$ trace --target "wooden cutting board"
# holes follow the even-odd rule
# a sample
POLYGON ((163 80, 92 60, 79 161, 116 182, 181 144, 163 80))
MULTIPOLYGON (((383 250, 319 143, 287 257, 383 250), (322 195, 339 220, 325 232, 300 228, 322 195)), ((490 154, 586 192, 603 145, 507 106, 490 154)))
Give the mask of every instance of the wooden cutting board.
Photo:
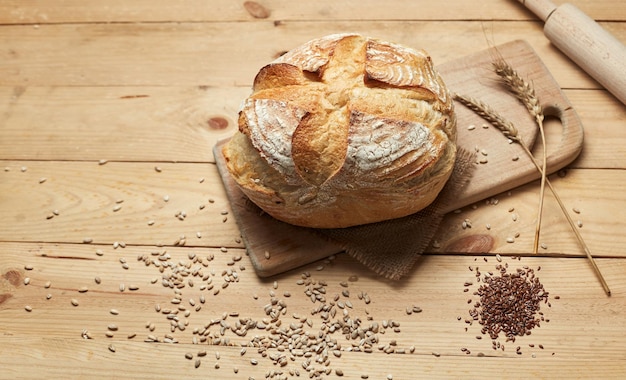
MULTIPOLYGON (((572 162, 582 150, 583 128, 579 118, 557 83, 533 49, 524 41, 513 41, 436 67, 452 92, 472 96, 485 102, 514 124, 528 146, 533 146, 537 136, 537 126, 525 107, 500 84, 490 65, 498 53, 503 58, 523 77, 532 83, 546 114, 560 119, 562 126, 560 142, 548 146, 548 172, 552 173, 572 162)), ((293 269, 340 252, 341 247, 324 239, 313 230, 283 223, 263 213, 245 197, 227 172, 221 148, 228 140, 217 142, 214 148, 215 159, 248 253, 259 276, 266 277, 293 269)), ((500 131, 491 126, 473 112, 456 103, 457 117, 458 145, 468 150, 477 150, 477 168, 470 183, 456 202, 445 207, 447 213, 530 182, 540 177, 535 167, 517 144, 510 144, 500 131)))

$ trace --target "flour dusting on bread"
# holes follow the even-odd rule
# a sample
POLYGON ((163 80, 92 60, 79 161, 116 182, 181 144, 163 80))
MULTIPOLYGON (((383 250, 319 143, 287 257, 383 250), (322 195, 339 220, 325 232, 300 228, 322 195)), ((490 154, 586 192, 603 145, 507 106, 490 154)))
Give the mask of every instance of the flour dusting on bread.
POLYGON ((312 40, 290 51, 261 69, 254 80, 253 92, 243 104, 239 117, 239 131, 223 149, 229 171, 244 193, 256 204, 275 218, 297 225, 320 228, 338 228, 401 217, 419 211, 433 201, 447 180, 454 165, 456 150, 456 119, 452 101, 444 82, 434 68, 431 59, 426 52, 354 34, 339 34, 312 40))

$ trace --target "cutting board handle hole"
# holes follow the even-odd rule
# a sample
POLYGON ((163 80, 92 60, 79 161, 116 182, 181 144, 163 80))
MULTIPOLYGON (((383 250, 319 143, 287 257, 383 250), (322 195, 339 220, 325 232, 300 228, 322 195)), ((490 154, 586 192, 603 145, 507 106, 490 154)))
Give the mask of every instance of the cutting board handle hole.
MULTIPOLYGON (((544 130, 548 151, 548 156, 558 151, 562 141, 563 131, 563 125, 557 110, 555 114, 550 108, 543 111, 545 116, 543 122, 544 130)), ((543 156, 543 145, 539 133, 538 134, 532 150, 533 155, 539 160, 541 160, 543 156)))

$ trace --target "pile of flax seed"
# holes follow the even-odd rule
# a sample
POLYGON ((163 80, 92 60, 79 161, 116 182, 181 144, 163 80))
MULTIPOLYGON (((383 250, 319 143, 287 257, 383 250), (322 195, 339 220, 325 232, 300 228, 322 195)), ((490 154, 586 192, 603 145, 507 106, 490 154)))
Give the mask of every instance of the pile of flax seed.
MULTIPOLYGON (((465 323, 470 325, 477 321, 481 326, 481 335, 477 335, 476 339, 482 339, 483 335, 488 335, 492 342, 492 350, 505 351, 505 343, 515 342, 517 338, 530 335, 533 329, 541 326, 542 322, 549 322, 541 310, 541 304, 551 307, 549 295, 535 273, 541 270, 540 266, 534 269, 525 265, 512 271, 507 262, 503 263, 500 255, 496 255, 497 264, 494 271, 481 272, 479 266, 470 266, 469 270, 474 273, 478 288, 472 293, 478 300, 468 299, 468 304, 473 304, 468 312, 471 319, 465 319, 465 323), (504 335, 504 342, 500 341, 500 334, 504 335)), ((522 355, 522 346, 517 346, 515 350, 516 354, 522 355)), ((469 291, 469 287, 474 284, 466 281, 464 291, 469 291)), ((466 348, 461 348, 462 352, 468 354, 472 353, 466 348)), ((512 257, 513 260, 521 260, 521 257, 512 257)), ((543 345, 539 344, 537 348, 544 349, 543 345)), ((536 346, 531 343, 528 347, 532 348, 536 346)), ((560 299, 557 295, 554 299, 560 299)), ((483 260, 488 263, 487 258, 483 260)))

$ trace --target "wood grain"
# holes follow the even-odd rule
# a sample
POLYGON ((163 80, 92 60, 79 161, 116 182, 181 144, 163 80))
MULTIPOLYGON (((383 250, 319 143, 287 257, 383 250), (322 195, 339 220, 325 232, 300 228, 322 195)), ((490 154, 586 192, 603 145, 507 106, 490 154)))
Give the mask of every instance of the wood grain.
MULTIPOLYGON (((109 1, 106 5, 94 0, 76 0, 63 2, 63 6, 44 4, 35 0, 5 0, 0 5, 0 23, 7 24, 42 23, 109 22, 152 22, 167 21, 200 22, 229 20, 234 21, 251 21, 252 17, 244 10, 243 1, 214 0, 209 3, 198 0, 189 0, 170 4, 166 7, 155 7, 152 0, 136 0, 132 2, 118 1, 109 1)), ((436 3, 422 2, 407 5, 403 0, 386 1, 383 7, 378 1, 372 0, 361 1, 356 4, 352 2, 339 2, 327 0, 301 3, 295 3, 284 0, 258 1, 271 11, 270 20, 298 20, 327 19, 342 20, 355 18, 355 6, 360 20, 404 20, 408 19, 429 20, 499 20, 532 20, 533 16, 520 6, 514 6, 498 0, 486 0, 478 4, 460 0, 449 0, 445 8, 436 3), (459 10, 450 13, 448 9, 459 10)), ((595 19, 606 20, 619 20, 620 11, 624 11, 624 3, 618 0, 598 2, 591 0, 577 0, 571 1, 595 19)))
POLYGON ((232 135, 237 128, 236 121, 239 104, 250 92, 249 88, 229 87, 209 88, 204 86, 186 87, 25 87, 0 87, 0 98, 5 100, 0 107, 0 158, 5 159, 29 159, 87 161, 97 161, 104 159, 111 161, 190 162, 213 162, 212 148, 217 140, 232 135))
MULTIPOLYGON (((491 43, 495 45, 518 39, 526 40, 533 46, 563 88, 601 88, 597 84, 549 43, 544 36, 540 25, 535 22, 508 23, 495 21, 486 26, 483 21, 465 22, 461 25, 451 22, 426 23, 417 21, 403 21, 400 27, 395 28, 389 22, 375 21, 365 23, 353 21, 319 22, 286 22, 276 26, 272 23, 149 23, 97 24, 52 24, 35 27, 28 25, 4 26, 0 38, 0 45, 5 47, 0 54, 3 64, 0 68, 0 85, 5 86, 148 86, 197 85, 216 86, 249 86, 258 70, 280 54, 313 38, 328 34, 342 32, 356 32, 409 46, 426 49, 432 56, 435 64, 451 61, 485 49, 491 43), (268 42, 261 44, 249 44, 242 50, 240 43, 242 35, 254 35, 257 40, 268 42)), ((613 33, 622 41, 626 41, 626 31, 619 28, 613 33)))
MULTIPOLYGON (((155 312, 154 305, 172 308, 173 290, 150 280, 162 276, 157 269, 134 260, 135 256, 152 252, 149 247, 129 247, 124 253, 109 251, 98 257, 87 247, 81 245, 2 243, 0 247, 1 293, 10 295, 1 305, 0 321, 4 330, 0 346, 0 363, 12 363, 15 357, 23 357, 10 367, 11 372, 27 378, 37 366, 45 366, 50 374, 63 373, 79 376, 86 372, 92 376, 113 368, 131 366, 125 376, 133 377, 152 376, 155 370, 161 376, 180 374, 191 377, 200 375, 229 376, 237 366, 243 374, 259 377, 268 365, 251 366, 248 361, 253 357, 264 363, 268 361, 251 348, 243 358, 239 356, 240 347, 257 335, 267 334, 261 329, 240 337, 228 332, 233 348, 206 344, 193 345, 193 329, 225 313, 238 312, 240 318, 259 320, 266 317, 263 309, 273 291, 286 302, 288 312, 281 318, 288 324, 293 313, 311 317, 311 332, 320 328, 319 316, 309 314, 313 304, 297 281, 303 271, 310 271, 313 280, 327 282, 327 298, 345 289, 339 283, 357 275, 359 280, 348 284, 353 307, 350 312, 353 317, 360 316, 365 320, 365 308, 369 310, 370 323, 390 318, 400 323, 401 332, 380 334, 381 345, 395 340, 399 348, 415 347, 415 353, 388 355, 376 351, 372 354, 345 351, 341 358, 331 358, 332 368, 340 368, 353 379, 365 372, 371 376, 387 374, 371 366, 363 367, 363 361, 390 362, 383 370, 394 374, 395 378, 403 378, 414 368, 405 366, 409 357, 411 363, 423 363, 436 367, 442 364, 499 358, 507 363, 535 363, 557 368, 577 357, 582 362, 608 362, 608 375, 619 369, 609 364, 625 358, 620 342, 624 339, 623 297, 626 292, 626 283, 621 275, 626 269, 623 260, 599 260, 614 290, 614 298, 605 299, 584 259, 528 258, 502 258, 512 270, 526 266, 541 269, 536 273, 551 296, 551 307, 541 306, 545 316, 549 320, 527 336, 506 344, 508 351, 492 351, 490 339, 475 340, 480 333, 480 326, 466 324, 468 293, 463 292, 465 281, 471 281, 474 275, 467 267, 480 267, 484 272, 498 263, 493 257, 471 256, 425 256, 403 283, 390 282, 373 276, 345 255, 339 255, 321 271, 315 270, 316 264, 266 280, 258 278, 251 269, 249 258, 245 257, 239 263, 247 270, 238 269, 239 281, 222 290, 218 295, 199 290, 200 280, 194 276, 195 286, 181 288, 183 306, 192 310, 187 330, 173 333, 179 344, 155 344, 142 341, 150 334, 163 338, 169 331, 169 322, 164 314, 155 312), (208 354, 198 371, 194 370, 193 363, 183 357, 186 352, 195 353, 205 348, 208 354), (201 293, 208 299, 200 311, 194 311, 186 301, 191 298, 198 300, 201 293), (140 290, 119 292, 118 283, 137 284, 140 290), (104 336, 111 322, 120 328, 111 339, 104 336), (372 300, 367 306, 356 297, 359 292, 366 292, 372 300), (403 310, 414 305, 421 307, 423 312, 407 315, 403 310), (221 352, 220 370, 213 369, 215 351, 221 352), (121 269, 119 257, 129 258, 130 269, 121 269), (17 273, 14 286, 6 283, 7 273, 17 273), (93 340, 83 340, 80 335, 84 328, 91 333, 93 340), (28 286, 21 283, 26 275, 32 279, 28 286), (114 354, 107 350, 109 343, 117 347, 114 354), (69 303, 73 297, 80 302, 76 308, 69 303), (521 356, 514 353, 517 345, 523 347, 521 356), (103 279, 100 285, 93 283, 95 275, 103 279), (149 331, 145 325, 155 323, 155 331, 149 331), (459 350, 464 347, 471 351, 470 357, 459 350), (87 293, 77 292, 83 285, 89 288, 87 293), (110 308, 116 308, 120 315, 110 315, 110 308), (24 310, 25 304, 33 307, 31 313, 24 310), (128 333, 137 333, 135 338, 127 340, 128 333), (154 361, 155 354, 168 359, 154 361), (33 269, 25 272, 24 265, 31 265, 33 269), (484 353, 488 358, 478 358, 479 352, 484 353), (52 346, 59 348, 51 351, 43 348, 52 346), (279 286, 274 291, 273 280, 279 286), (167 362, 163 367, 155 362, 167 362), (43 287, 48 280, 50 288, 43 287)), ((237 248, 225 253, 216 249, 196 248, 170 248, 171 262, 186 262, 188 253, 193 252, 202 257, 215 255, 206 270, 216 272, 212 283, 221 284, 220 270, 227 268, 232 255, 243 253, 237 248)), ((477 370, 478 362, 459 366, 452 374, 462 374, 477 370)), ((284 369, 301 368, 299 358, 284 369)), ((594 366, 575 367, 584 373, 590 373, 594 366)), ((343 344, 350 345, 339 333, 335 335, 343 344)))
MULTIPOLYGON (((535 182, 463 209, 460 213, 451 213, 446 216, 435 239, 441 246, 437 251, 442 252, 451 251, 480 253, 484 252, 515 253, 522 254, 532 252, 539 190, 539 183, 535 182), (471 244, 484 236, 489 236, 489 244, 479 246, 481 250, 469 249, 471 244), (465 219, 469 219, 473 227, 463 229, 462 224, 465 219), (507 238, 514 236, 520 234, 513 244, 507 242, 507 238)), ((550 179, 575 222, 580 221, 582 225, 579 231, 594 255, 609 257, 625 257, 621 252, 620 244, 616 242, 624 225, 622 221, 625 216, 626 202, 619 192, 626 180, 626 172, 622 170, 568 170, 564 178, 554 174, 550 179), (603 194, 602 198, 596 197, 598 193, 603 194), (580 213, 573 212, 576 208, 580 213)), ((540 241, 548 247, 540 250, 540 254, 560 256, 565 255, 584 255, 584 254, 552 194, 546 190, 540 241)))
POLYGON ((134 163, 130 164, 112 162, 102 165, 97 162, 62 162, 42 161, 37 162, 5 162, 7 170, 0 171, 0 217, 6 222, 0 233, 0 241, 33 241, 82 243, 86 239, 92 239, 94 245, 111 245, 116 242, 154 246, 160 244, 171 245, 184 235, 189 246, 242 246, 235 241, 240 237, 234 221, 229 214, 230 208, 214 164, 134 163), (183 211, 188 215, 182 220, 175 216, 183 211), (49 218, 56 209, 60 215, 49 218), (116 206, 121 206, 120 210, 115 211, 116 206))
MULTIPOLYGON (((0 87, 0 116, 0 160, 28 160, 32 159, 60 161, 97 161, 103 159, 114 161, 186 162, 214 162, 212 148, 219 139, 232 135, 240 102, 251 93, 248 87, 94 87, 0 87), (229 121, 226 129, 210 128, 209 119, 219 116, 229 121), (73 146, 68 150, 68 140, 73 146)), ((626 108, 604 90, 564 90, 565 94, 580 117, 585 130, 585 144, 581 156, 570 166, 578 168, 624 168, 626 164, 626 136, 622 133, 623 121, 626 117, 626 108)), ((559 142, 561 133, 559 122, 553 119, 546 123, 549 141, 559 142)))
MULTIPOLYGON (((331 360, 331 367, 344 369, 344 379, 360 379, 363 373, 380 380, 393 373, 394 379, 429 378, 625 378, 626 359, 624 352, 626 295, 623 222, 626 157, 623 106, 547 41, 535 16, 514 0, 452 1, 445 2, 392 0, 385 2, 256 0, 270 12, 269 19, 254 19, 245 11, 242 0, 125 1, 65 0, 7 0, 0 2, 0 286, 0 378, 56 378, 262 378, 279 368, 250 348, 242 358, 238 346, 192 345, 193 329, 234 309, 243 317, 262 318, 272 290, 288 305, 284 326, 293 312, 311 316, 315 333, 322 326, 302 288, 296 283, 306 269, 314 279, 328 281, 329 296, 342 291, 339 283, 356 274, 359 281, 348 283, 355 315, 365 323, 393 319, 401 322, 401 333, 380 334, 381 342, 417 347, 413 355, 349 352, 331 360), (471 253, 518 230, 521 237, 513 244, 493 244, 502 255, 522 252, 535 211, 536 183, 499 196, 498 206, 480 204, 448 216, 438 237, 443 247, 462 247, 463 255, 439 251, 426 255, 409 277, 397 284, 379 279, 341 253, 327 265, 323 261, 265 280, 254 274, 232 217, 222 224, 222 210, 230 211, 210 151, 216 140, 232 132, 237 110, 259 68, 284 51, 322 34, 354 31, 428 50, 438 65, 514 39, 527 39, 555 77, 585 124, 585 147, 564 178, 553 178, 568 207, 579 207, 583 236, 601 258, 597 261, 614 293, 607 299, 548 199, 544 238, 548 246, 541 257, 524 257, 511 265, 542 266, 539 278, 553 296, 560 295, 545 312, 551 320, 520 341, 524 355, 516 355, 513 344, 504 352, 492 352, 490 339, 475 340, 478 328, 457 320, 469 310, 462 284, 471 277, 469 265, 494 266, 494 257, 471 253), (172 264, 187 261, 190 254, 214 258, 205 270, 221 285, 223 268, 237 269, 240 279, 214 296, 205 289, 207 301, 200 311, 190 313, 186 331, 176 331, 177 344, 146 344, 147 322, 153 322, 159 338, 170 331, 168 319, 154 310, 155 303, 172 308, 173 290, 159 285, 164 273, 135 260, 137 256, 168 252, 172 264), (183 354, 208 350, 198 370, 183 354), (362 290, 371 295, 369 322, 357 294, 362 290), (104 335, 110 322, 120 328, 111 339, 104 335), (407 316, 405 308, 415 304, 424 312, 407 316), (172 246, 183 233, 187 238, 187 247, 172 246), (464 218, 473 220, 472 230, 459 228, 464 218), (119 284, 139 286, 137 291, 119 291, 119 284), (184 208, 189 215, 183 222, 173 216, 184 208), (517 223, 510 220, 509 207, 520 213, 517 223), (81 330, 88 329, 95 339, 83 340, 81 330), (481 228, 491 221, 490 241, 481 228), (126 248, 113 249, 114 241, 127 243, 126 248), (215 368, 217 350, 221 352, 220 369, 215 368), (124 200, 119 211, 112 211, 119 199, 124 200), (130 269, 124 270, 119 258, 126 259, 130 269), (250 358, 260 359, 257 367, 250 366, 250 358), (471 349, 471 356, 460 351, 464 345, 471 349), (81 243, 88 233, 95 242, 81 243), (114 307, 121 312, 115 317, 108 311, 114 307), (138 333, 135 339, 126 339, 130 331, 138 333), (45 219, 56 208, 60 215, 45 219), (228 265, 239 254, 242 261, 228 265), (111 160, 100 167, 97 160, 111 160)), ((571 1, 626 43, 626 3, 620 0, 575 0, 571 1)), ((202 292, 197 278, 195 286, 182 289, 184 305, 202 292)), ((307 377, 300 358, 285 368, 301 370, 301 378, 307 377)), ((228 333, 236 345, 253 338, 251 333, 242 339, 228 333)))

